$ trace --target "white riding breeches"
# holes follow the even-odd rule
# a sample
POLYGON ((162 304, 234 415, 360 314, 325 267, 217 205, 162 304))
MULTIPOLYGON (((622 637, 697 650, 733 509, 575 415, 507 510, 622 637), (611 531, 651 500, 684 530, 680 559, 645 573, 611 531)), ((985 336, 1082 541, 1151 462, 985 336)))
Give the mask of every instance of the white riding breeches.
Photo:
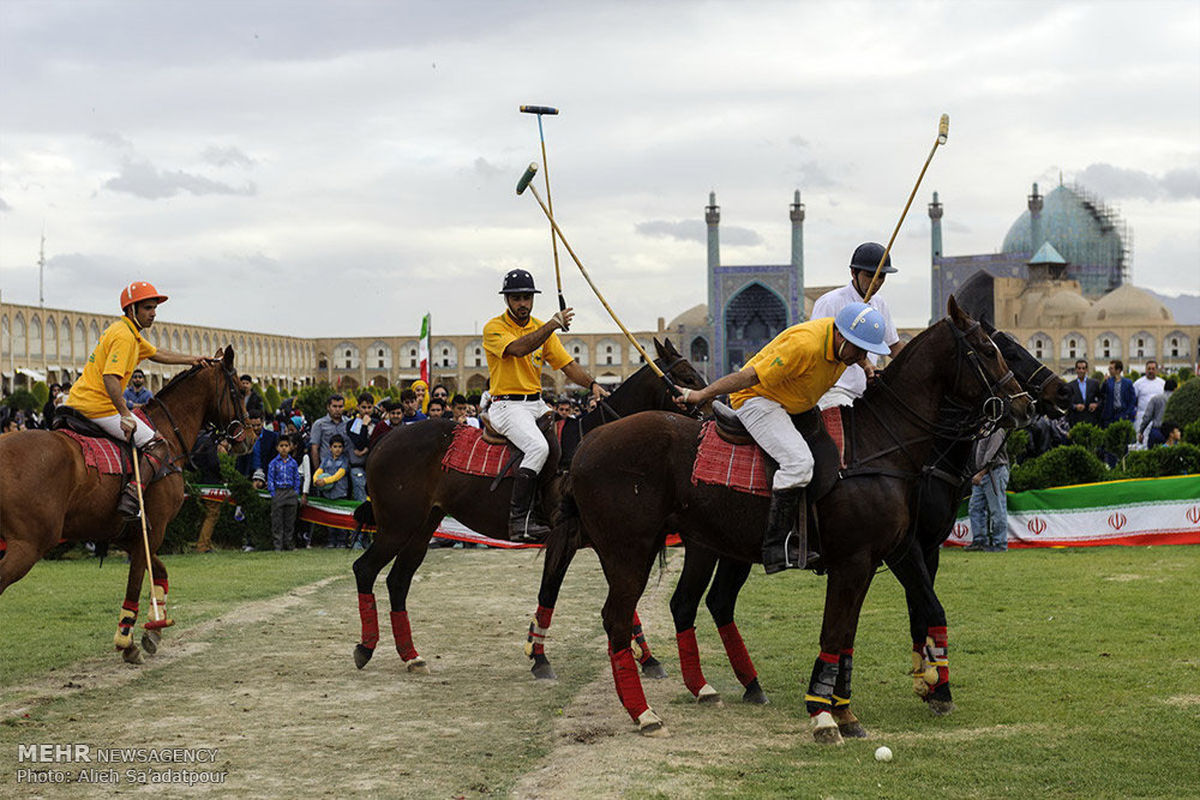
POLYGON ((832 407, 847 406, 853 405, 854 401, 861 395, 857 394, 852 391, 841 386, 835 385, 828 390, 818 401, 818 408, 822 411, 832 407))
MULTIPOLYGON (((121 429, 119 413, 110 416, 95 418, 90 420, 111 436, 123 441, 127 439, 127 434, 121 429)), ((134 445, 140 449, 150 442, 155 435, 155 430, 137 416, 133 415, 137 425, 133 437, 134 445)))
POLYGON ((495 400, 489 405, 487 413, 492 427, 499 433, 509 439, 516 448, 522 451, 523 455, 520 467, 540 472, 549 455, 549 445, 544 435, 537 427, 537 419, 550 411, 545 401, 539 400, 495 400))
POLYGON ((791 417, 778 402, 764 397, 751 397, 735 412, 757 444, 779 464, 773 479, 773 490, 779 490, 807 486, 813 477, 814 460, 810 450, 802 435, 794 426, 791 417))

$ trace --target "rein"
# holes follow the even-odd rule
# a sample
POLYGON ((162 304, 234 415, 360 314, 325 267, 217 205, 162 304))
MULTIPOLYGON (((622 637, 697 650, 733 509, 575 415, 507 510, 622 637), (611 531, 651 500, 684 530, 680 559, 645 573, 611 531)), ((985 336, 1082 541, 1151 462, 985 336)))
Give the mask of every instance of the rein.
MULTIPOLYGON (((201 424, 201 430, 210 430, 217 434, 218 438, 229 441, 234 444, 239 444, 244 441, 246 431, 245 418, 237 389, 236 372, 221 366, 226 383, 235 418, 229 422, 223 432, 218 432, 215 423, 201 424)), ((162 409, 181 448, 181 455, 170 457, 170 463, 184 462, 191 463, 190 450, 168 405, 160 397, 162 392, 203 369, 204 365, 197 364, 175 377, 156 395, 151 398, 150 403, 156 403, 162 409)))

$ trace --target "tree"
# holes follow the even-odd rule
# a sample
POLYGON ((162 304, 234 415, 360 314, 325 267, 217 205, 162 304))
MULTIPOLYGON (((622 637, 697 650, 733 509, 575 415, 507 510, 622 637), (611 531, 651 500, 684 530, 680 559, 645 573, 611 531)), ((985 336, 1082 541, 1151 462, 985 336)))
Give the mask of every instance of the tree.
POLYGON ((1193 379, 1181 384, 1168 400, 1164 412, 1164 421, 1171 421, 1183 428, 1193 422, 1200 420, 1200 380, 1193 379))
POLYGON ((32 387, 32 393, 37 400, 39 409, 44 406, 49 399, 49 389, 45 382, 41 381, 36 381, 32 387))
POLYGON ((266 406, 272 414, 278 410, 281 400, 281 396, 276 388, 273 384, 267 386, 265 393, 264 400, 266 406))
POLYGON ((28 390, 23 388, 17 388, 5 399, 4 404, 13 409, 18 409, 30 412, 41 407, 45 403, 39 403, 35 395, 28 390))
POLYGON ((329 396, 334 393, 332 387, 327 383, 323 382, 314 386, 303 387, 297 396, 294 406, 299 406, 303 411, 306 419, 311 422, 325 415, 329 396))

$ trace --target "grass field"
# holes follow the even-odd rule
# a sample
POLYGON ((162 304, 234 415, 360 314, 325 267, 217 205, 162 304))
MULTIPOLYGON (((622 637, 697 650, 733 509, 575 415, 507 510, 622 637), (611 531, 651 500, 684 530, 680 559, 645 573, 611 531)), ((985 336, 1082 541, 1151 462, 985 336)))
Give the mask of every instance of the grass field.
MULTIPOLYGON (((438 796, 823 797, 981 797, 1145 798, 1200 797, 1200 547, 1102 548, 944 554, 939 586, 950 621, 951 679, 958 710, 947 718, 932 718, 910 691, 907 620, 900 588, 886 572, 877 576, 866 603, 856 647, 853 706, 873 738, 836 747, 817 746, 808 733, 802 698, 817 646, 824 581, 804 573, 767 577, 756 569, 741 596, 737 618, 772 705, 745 707, 710 620, 701 618, 698 632, 706 676, 726 698, 725 708, 698 708, 680 684, 666 603, 679 553, 641 617, 672 679, 646 685, 651 702, 667 722, 673 738, 649 741, 634 734, 610 686, 598 617, 604 587, 589 553, 569 580, 549 647, 561 680, 549 694, 532 685, 515 645, 523 614, 532 609, 539 564, 520 554, 476 551, 431 552, 411 602, 418 647, 461 659, 487 649, 477 670, 444 662, 424 693, 410 694, 419 679, 395 673, 395 654, 383 652, 362 673, 341 674, 357 632, 347 556, 344 551, 172 557, 172 615, 180 621, 172 637, 247 600, 272 598, 326 577, 343 576, 314 599, 339 606, 325 623, 311 620, 312 608, 296 607, 285 636, 312 630, 313 641, 336 640, 334 659, 347 691, 340 715, 367 717, 386 701, 399 721, 441 712, 457 734, 439 733, 436 744, 404 737, 405 726, 370 734, 420 756, 389 791, 359 785, 361 796, 438 796), (355 711, 351 688, 387 676, 369 687, 371 704, 355 711), (529 783, 551 768, 569 771, 565 782, 529 783), (454 602, 439 601, 434 585, 456 580, 454 602), (878 764, 871 755, 880 743, 895 750, 895 761, 878 764), (519 713, 506 712, 505 698, 519 702, 519 713)), ((95 561, 42 563, 0 599, 0 699, 11 700, 9 687, 67 670, 84 656, 104 656, 103 669, 129 670, 108 650, 125 571, 116 559, 97 573, 95 561)), ((31 715, 40 740, 75 719, 102 716, 115 704, 111 695, 87 692, 45 704, 31 715)), ((325 795, 345 778, 336 770, 367 770, 355 761, 365 744, 347 742, 325 774, 325 790, 309 793, 262 765, 281 790, 252 796, 325 795)), ((0 753, 31 735, 18 720, 0 727, 0 753)), ((179 664, 131 685, 135 693, 167 686, 179 664)), ((0 787, 11 782, 11 758, 0 758, 0 787)), ((195 681, 203 653, 193 658, 189 680, 195 681)), ((248 741, 254 751, 271 749, 264 741, 248 741)))

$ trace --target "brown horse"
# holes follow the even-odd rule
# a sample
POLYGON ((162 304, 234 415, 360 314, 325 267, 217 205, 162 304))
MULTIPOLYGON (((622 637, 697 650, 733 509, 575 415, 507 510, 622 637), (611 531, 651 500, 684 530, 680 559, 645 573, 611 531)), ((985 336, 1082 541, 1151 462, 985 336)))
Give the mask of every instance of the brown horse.
MULTIPOLYGON (((449 420, 434 419, 402 427, 385 435, 372 450, 366 465, 369 502, 361 505, 355 515, 361 526, 373 516, 378 530, 371 545, 353 564, 357 587, 362 637, 354 652, 355 663, 361 670, 372 657, 379 638, 378 614, 373 589, 378 573, 395 559, 387 578, 393 635, 396 647, 409 672, 426 673, 428 667, 413 645, 406 601, 412 578, 425 557, 429 540, 446 514, 481 534, 507 540, 512 477, 507 476, 496 484, 494 478, 474 476, 442 468, 442 460, 453 439, 456 424, 449 420)), ((584 417, 580 425, 564 428, 562 465, 568 463, 577 438, 606 421, 649 409, 675 409, 668 388, 646 365, 633 374, 601 406, 584 417)), ((700 389, 705 381, 677 351, 669 340, 662 344, 656 340, 657 366, 678 385, 700 389)), ((558 506, 560 478, 548 467, 539 480, 540 504, 547 514, 558 506)), ((558 460, 558 441, 553 442, 550 463, 558 460)))
MULTIPOLYGON (((829 575, 819 653, 805 698, 818 742, 841 741, 842 734, 866 736, 850 709, 850 678, 854 639, 861 606, 876 567, 903 543, 911 525, 910 496, 938 436, 976 430, 985 416, 1009 424, 1025 422, 1032 406, 989 337, 950 300, 948 317, 917 336, 855 404, 856 423, 847 446, 858 464, 814 504, 829 575), (945 402, 971 413, 951 425, 937 416, 945 402)), ((634 610, 667 532, 677 531, 685 542, 736 562, 759 562, 768 499, 690 480, 701 424, 685 418, 650 411, 609 424, 584 440, 575 458, 555 536, 581 536, 594 546, 610 587, 602 612, 618 697, 643 734, 663 733, 663 723, 646 702, 629 645, 634 610)))
MULTIPOLYGON (((942 543, 949 537, 962 496, 970 489, 975 435, 939 436, 910 503, 911 532, 903 544, 884 559, 891 572, 905 589, 913 644, 913 688, 936 716, 950 713, 954 707, 950 690, 946 614, 934 589, 942 543)), ((670 602, 685 684, 699 702, 718 702, 721 696, 708 684, 701 669, 694 628, 699 604, 704 599, 720 635, 733 670, 745 689, 744 702, 766 702, 754 667, 734 621, 736 597, 749 574, 750 565, 732 561, 695 545, 687 548, 681 574, 670 602)), ((1052 418, 1063 416, 1070 396, 1065 382, 1006 333, 993 330, 983 323, 1017 380, 1036 401, 1038 411, 1052 418)), ((547 564, 554 560, 548 551, 547 564)))
MULTIPOLYGON (((146 565, 145 547, 140 522, 124 520, 116 508, 125 479, 119 475, 102 474, 86 465, 78 442, 57 431, 31 430, 0 438, 0 537, 6 541, 6 554, 0 561, 0 594, 26 574, 30 568, 60 541, 94 541, 114 544, 130 553, 130 565, 125 597, 114 642, 128 663, 141 663, 141 653, 132 638, 146 565)), ((211 365, 191 367, 171 380, 144 409, 165 441, 175 466, 186 460, 205 424, 223 427, 235 453, 247 452, 255 438, 245 425, 246 411, 233 366, 234 351, 228 346, 211 365)), ((182 474, 177 469, 145 487, 144 504, 154 582, 152 593, 164 611, 169 580, 166 568, 156 554, 169 524, 181 507, 185 495, 182 474)), ((141 644, 151 655, 157 650, 159 635, 156 629, 146 629, 141 644)))

